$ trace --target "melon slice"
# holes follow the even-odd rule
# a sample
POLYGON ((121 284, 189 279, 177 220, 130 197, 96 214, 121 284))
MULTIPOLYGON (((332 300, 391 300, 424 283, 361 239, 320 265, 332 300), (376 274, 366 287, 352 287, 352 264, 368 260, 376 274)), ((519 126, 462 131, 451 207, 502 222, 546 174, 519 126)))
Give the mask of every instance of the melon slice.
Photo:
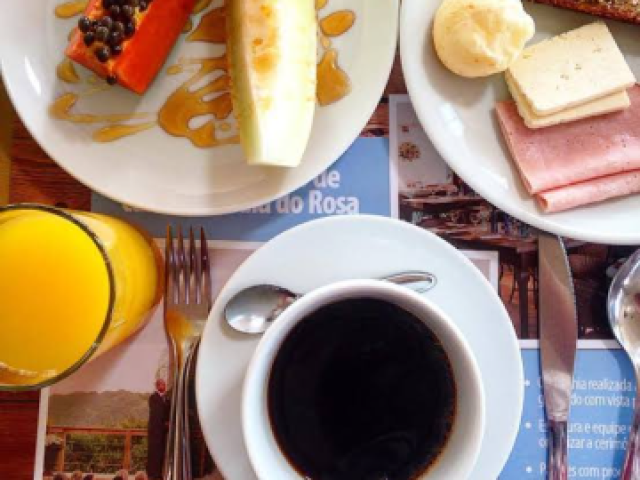
POLYGON ((227 23, 228 40, 227 44, 234 110, 239 123, 240 138, 249 165, 294 167, 300 164, 310 136, 316 103, 316 66, 317 26, 314 0, 228 0, 227 23))

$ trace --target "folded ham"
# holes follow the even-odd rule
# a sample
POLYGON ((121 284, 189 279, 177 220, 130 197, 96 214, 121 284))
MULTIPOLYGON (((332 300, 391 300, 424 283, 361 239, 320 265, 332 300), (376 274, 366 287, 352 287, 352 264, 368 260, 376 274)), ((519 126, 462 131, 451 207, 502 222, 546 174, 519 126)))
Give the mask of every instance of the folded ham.
POLYGON ((636 193, 640 193, 640 171, 632 171, 599 178, 539 193, 536 197, 543 209, 548 212, 556 212, 571 209, 580 206, 622 196, 636 193))
POLYGON ((628 92, 632 106, 623 111, 541 129, 530 129, 526 127, 513 101, 499 102, 496 106, 499 122, 510 152, 520 172, 524 185, 531 194, 535 195, 541 206, 546 212, 556 212, 595 202, 640 192, 640 86, 635 85, 628 92))

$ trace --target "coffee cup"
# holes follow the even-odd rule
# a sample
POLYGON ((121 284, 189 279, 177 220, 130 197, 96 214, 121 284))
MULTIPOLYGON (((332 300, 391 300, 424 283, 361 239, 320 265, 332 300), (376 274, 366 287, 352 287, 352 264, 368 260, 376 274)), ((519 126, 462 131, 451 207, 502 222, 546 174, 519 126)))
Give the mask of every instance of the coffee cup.
POLYGON ((422 480, 464 480, 473 471, 482 442, 485 423, 485 397, 477 362, 463 335, 452 320, 429 299, 404 287, 377 280, 346 280, 316 289, 289 306, 263 336, 250 362, 243 385, 242 414, 243 435, 252 466, 260 480, 316 479, 321 478, 351 479, 416 478, 422 480))

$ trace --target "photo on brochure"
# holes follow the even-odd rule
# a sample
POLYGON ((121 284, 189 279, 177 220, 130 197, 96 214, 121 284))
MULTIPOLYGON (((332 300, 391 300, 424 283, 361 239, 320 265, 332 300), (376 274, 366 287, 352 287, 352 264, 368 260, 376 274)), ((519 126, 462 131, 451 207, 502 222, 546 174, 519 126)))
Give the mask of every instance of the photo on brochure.
MULTIPOLYGON (((50 388, 41 396, 46 412, 46 429, 39 440, 43 443, 43 457, 40 461, 42 476, 38 477, 37 467, 35 477, 47 480, 159 480, 163 478, 162 473, 171 404, 171 358, 163 322, 162 308, 158 307, 144 327, 136 335, 114 349, 91 361, 86 366, 50 388)), ((213 272, 212 285, 215 296, 238 266, 252 253, 254 245, 239 243, 234 244, 210 246, 210 256, 216 267, 213 272)), ((197 413, 193 407, 190 411, 192 471, 195 479, 217 480, 221 478, 204 442, 197 417, 197 413)), ((195 393, 192 387, 190 401, 195 406, 195 393)))
MULTIPOLYGON (((390 155, 397 168, 399 218, 425 229, 441 237, 459 249, 498 252, 500 260, 499 294, 504 303, 520 339, 538 339, 538 292, 537 237, 535 229, 490 204, 460 179, 441 158, 421 126, 408 97, 404 95, 391 95, 390 100, 390 155)), ((565 238, 564 242, 573 277, 578 315, 578 337, 582 340, 612 340, 606 309, 606 299, 610 284, 621 265, 635 251, 636 247, 602 245, 565 238)))

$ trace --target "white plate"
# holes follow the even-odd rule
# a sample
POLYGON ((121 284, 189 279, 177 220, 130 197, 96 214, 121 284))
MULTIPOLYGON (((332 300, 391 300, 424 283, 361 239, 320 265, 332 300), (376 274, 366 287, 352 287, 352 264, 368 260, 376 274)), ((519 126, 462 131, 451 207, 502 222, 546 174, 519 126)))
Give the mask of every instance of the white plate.
MULTIPOLYGON (((493 204, 525 222, 547 231, 573 238, 608 244, 640 244, 640 220, 637 214, 640 209, 640 195, 619 199, 556 214, 545 214, 539 209, 524 188, 504 143, 493 110, 496 101, 510 98, 502 75, 495 75, 486 79, 465 79, 450 72, 439 61, 432 44, 432 21, 441 0, 403 0, 401 16, 401 58, 406 81, 415 111, 438 151, 463 180, 493 204)), ((597 20, 595 17, 526 2, 525 6, 536 22, 537 31, 533 43, 597 20)), ((636 76, 640 79, 640 26, 607 22, 636 76)))
POLYGON ((283 233, 254 253, 236 272, 219 295, 214 306, 201 343, 196 379, 197 404, 204 436, 218 466, 227 480, 256 480, 249 462, 241 434, 241 388, 247 364, 260 338, 234 333, 222 320, 222 310, 227 301, 242 288, 263 283, 279 284, 296 292, 306 292, 335 281, 356 278, 377 278, 396 272, 412 270, 426 270, 436 275, 439 284, 427 295, 453 319, 468 341, 478 361, 486 394, 487 417, 485 438, 472 479, 483 480, 497 478, 503 467, 513 446, 519 426, 523 399, 523 374, 519 346, 509 317, 501 301, 488 282, 466 257, 441 239, 423 230, 406 223, 381 217, 360 216, 356 217, 332 217, 311 222, 283 233))
MULTIPOLYGON (((202 149, 194 147, 186 138, 170 136, 158 127, 112 143, 96 143, 90 140, 93 128, 51 119, 48 114, 48 105, 64 91, 79 91, 78 87, 63 83, 56 78, 56 66, 63 57, 67 34, 78 18, 63 21, 53 16, 54 7, 63 0, 20 0, 4 2, 0 22, 0 64, 5 83, 15 106, 25 124, 38 143, 67 171, 94 190, 119 201, 151 211, 180 215, 212 215, 238 211, 271 201, 304 185, 332 164, 358 136, 378 104, 389 76, 397 45, 398 0, 331 0, 320 12, 320 17, 341 9, 351 9, 356 15, 355 24, 347 33, 331 40, 339 53, 339 64, 351 78, 353 89, 349 95, 333 105, 318 108, 310 141, 301 166, 292 170, 246 167, 241 149, 238 145, 202 149)), ((82 100, 84 111, 137 112, 156 112, 173 91, 189 78, 189 74, 167 76, 164 71, 183 57, 213 57, 223 54, 224 46, 198 42, 185 42, 182 36, 163 70, 147 93, 142 98, 118 87, 82 100)), ((212 8, 221 4, 221 0, 214 0, 212 8)))

